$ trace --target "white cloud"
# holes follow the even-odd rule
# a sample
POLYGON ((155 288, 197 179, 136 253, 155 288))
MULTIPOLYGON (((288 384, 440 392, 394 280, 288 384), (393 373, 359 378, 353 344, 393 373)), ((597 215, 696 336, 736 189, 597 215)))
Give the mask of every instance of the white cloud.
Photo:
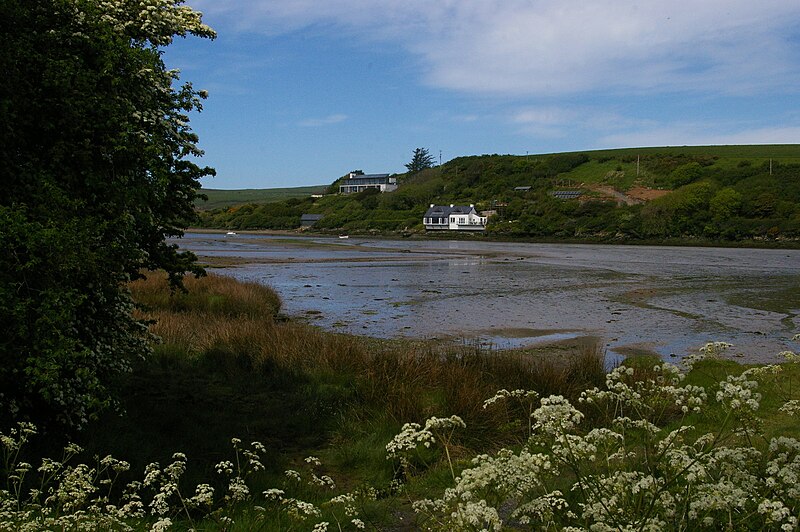
POLYGON ((681 0, 659 1, 637 0, 443 0, 433 3, 421 0, 280 0, 254 0, 225 3, 202 0, 193 4, 208 13, 208 22, 228 20, 239 29, 277 34, 314 26, 315 30, 336 32, 348 39, 380 40, 399 44, 422 59, 424 81, 434 86, 467 92, 546 96, 602 90, 653 92, 668 90, 709 90, 732 93, 790 89, 800 81, 795 23, 800 17, 800 3, 795 0, 681 0))
POLYGON ((512 117, 512 122, 523 125, 542 126, 547 126, 562 125, 573 122, 579 117, 579 112, 573 109, 568 109, 560 107, 530 107, 517 111, 512 117))
POLYGON ((576 134, 605 135, 613 132, 654 127, 655 123, 650 120, 629 118, 617 113, 599 109, 592 106, 574 105, 572 106, 561 106, 527 107, 513 111, 507 121, 517 128, 518 132, 528 135, 549 138, 557 138, 571 136, 576 134))
POLYGON ((319 118, 311 118, 302 120, 297 124, 303 127, 319 127, 324 126, 331 125, 343 122, 348 119, 348 116, 344 114, 332 114, 325 117, 319 118))
POLYGON ((746 128, 739 125, 736 131, 730 132, 735 126, 720 124, 716 125, 687 123, 679 123, 615 134, 607 135, 600 139, 597 147, 658 146, 691 145, 769 144, 800 144, 800 127, 786 126, 746 128))

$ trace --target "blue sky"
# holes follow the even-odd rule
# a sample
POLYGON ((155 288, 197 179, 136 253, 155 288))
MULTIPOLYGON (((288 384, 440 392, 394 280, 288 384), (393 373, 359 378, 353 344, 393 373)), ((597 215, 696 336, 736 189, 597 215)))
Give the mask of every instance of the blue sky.
POLYGON ((168 66, 180 69, 182 79, 210 92, 202 113, 191 116, 205 153, 203 163, 217 168, 218 176, 202 181, 207 188, 268 188, 326 184, 356 168, 369 173, 401 173, 416 147, 425 147, 444 162, 458 156, 489 153, 520 154, 641 146, 800 142, 800 3, 796 0, 655 0, 442 0, 433 2, 418 0, 189 0, 188 4, 204 13, 204 21, 218 32, 217 40, 179 39, 165 51, 168 66))

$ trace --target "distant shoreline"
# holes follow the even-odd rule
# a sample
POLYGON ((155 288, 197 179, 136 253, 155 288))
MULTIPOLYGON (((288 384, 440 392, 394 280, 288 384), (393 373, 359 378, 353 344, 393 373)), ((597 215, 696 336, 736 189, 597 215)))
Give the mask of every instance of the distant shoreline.
MULTIPOLYGON (((365 233, 351 232, 348 236, 362 238, 375 238, 391 240, 413 239, 418 240, 471 240, 495 242, 505 242, 565 244, 652 246, 675 247, 705 247, 767 249, 800 249, 800 240, 760 240, 718 241, 700 238, 690 239, 669 239, 657 240, 635 239, 619 239, 592 237, 577 238, 531 237, 516 237, 454 232, 444 233, 412 233, 408 235, 396 232, 371 232, 365 233)), ((336 232, 303 230, 247 229, 245 230, 235 230, 237 234, 287 236, 329 237, 333 238, 342 233, 336 232)), ((192 227, 183 230, 188 233, 227 234, 231 229, 192 227)))

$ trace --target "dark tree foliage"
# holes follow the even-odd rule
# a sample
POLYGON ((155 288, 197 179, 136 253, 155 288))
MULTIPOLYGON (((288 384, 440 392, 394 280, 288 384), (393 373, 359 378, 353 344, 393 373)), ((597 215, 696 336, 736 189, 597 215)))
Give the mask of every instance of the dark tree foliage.
POLYGON ((133 306, 126 284, 144 269, 164 268, 177 285, 185 272, 203 273, 194 263, 195 257, 164 241, 166 237, 179 236, 194 216, 193 206, 201 177, 214 173, 186 159, 200 154, 185 113, 199 108, 202 95, 189 84, 174 86, 177 75, 165 69, 161 50, 176 35, 214 36, 213 31, 201 23, 199 14, 173 0, 130 1, 67 0, 3 0, 0 4, 0 31, 4 37, 4 49, 0 57, 0 237, 0 390, 0 424, 22 419, 80 427, 91 415, 112 403, 111 380, 148 352, 145 324, 132 317, 133 306))
POLYGON ((411 162, 405 165, 410 173, 415 173, 434 166, 434 159, 427 148, 416 148, 414 151, 411 162))

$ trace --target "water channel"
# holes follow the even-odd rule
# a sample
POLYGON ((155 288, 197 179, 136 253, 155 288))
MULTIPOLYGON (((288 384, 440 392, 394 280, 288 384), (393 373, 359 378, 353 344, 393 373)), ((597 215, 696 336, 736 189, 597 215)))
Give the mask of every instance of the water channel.
POLYGON ((637 352, 656 352, 666 359, 683 357, 709 341, 726 341, 735 345, 729 354, 747 362, 775 361, 780 350, 800 351, 800 345, 791 337, 800 331, 800 250, 780 250, 514 243, 407 239, 395 240, 258 235, 188 234, 177 243, 215 265, 214 272, 271 286, 281 295, 285 313, 331 330, 378 337, 461 338, 505 349, 584 336, 599 337, 612 357, 637 352))

